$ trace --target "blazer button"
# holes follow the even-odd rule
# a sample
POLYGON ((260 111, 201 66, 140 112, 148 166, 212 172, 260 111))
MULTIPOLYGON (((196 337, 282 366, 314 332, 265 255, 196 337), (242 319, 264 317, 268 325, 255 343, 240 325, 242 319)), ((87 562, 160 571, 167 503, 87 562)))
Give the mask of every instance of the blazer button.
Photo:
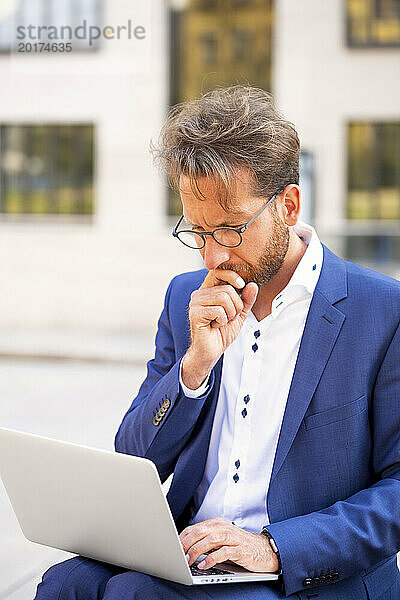
POLYGON ((311 578, 307 578, 303 580, 303 584, 304 586, 308 586, 312 585, 312 580, 311 578))
POLYGON ((160 422, 160 420, 157 415, 153 418, 153 424, 156 426, 158 426, 160 422))
POLYGON ((169 399, 167 397, 165 400, 165 404, 167 408, 169 407, 171 403, 169 399))

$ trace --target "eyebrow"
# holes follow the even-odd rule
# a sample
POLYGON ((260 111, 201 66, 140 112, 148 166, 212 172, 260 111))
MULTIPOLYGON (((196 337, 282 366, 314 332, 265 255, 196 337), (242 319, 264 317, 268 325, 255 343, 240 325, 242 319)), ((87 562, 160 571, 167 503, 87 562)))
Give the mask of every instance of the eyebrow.
MULTIPOLYGON (((215 225, 214 228, 225 227, 238 227, 243 225, 248 221, 244 221, 238 224, 232 225, 232 223, 228 221, 223 222, 215 225)), ((194 229, 205 229, 201 226, 193 223, 184 215, 184 217, 188 224, 194 229)), ((237 217, 231 220, 236 221, 240 218, 246 219, 250 218, 246 216, 241 213, 238 213, 237 217)))
MULTIPOLYGON (((238 227, 245 224, 246 223, 234 224, 234 225, 230 223, 226 222, 224 222, 217 225, 215 225, 213 229, 219 228, 222 227, 238 227)), ((203 227, 198 225, 192 224, 190 222, 191 227, 194 229, 204 229, 203 227)))

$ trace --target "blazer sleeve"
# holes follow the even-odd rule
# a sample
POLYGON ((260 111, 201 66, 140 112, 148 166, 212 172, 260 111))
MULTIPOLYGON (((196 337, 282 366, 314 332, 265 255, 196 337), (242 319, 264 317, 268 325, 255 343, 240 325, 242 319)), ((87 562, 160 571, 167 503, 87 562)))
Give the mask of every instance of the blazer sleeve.
POLYGON ((389 345, 375 381, 372 397, 373 468, 376 475, 376 482, 368 488, 360 491, 348 498, 319 511, 266 525, 276 543, 280 553, 285 591, 286 596, 306 588, 304 579, 316 577, 323 572, 338 571, 340 581, 393 555, 400 550, 400 323, 389 345))
POLYGON ((215 377, 212 371, 209 381, 209 386, 204 394, 196 398, 190 398, 185 396, 179 382, 180 364, 183 356, 176 356, 170 317, 171 296, 176 278, 173 278, 167 290, 163 310, 158 322, 158 327, 155 342, 155 356, 147 364, 147 375, 131 405, 124 417, 115 437, 115 450, 118 452, 148 458, 154 462, 158 470, 161 481, 165 481, 173 471, 178 458, 188 441, 206 400, 214 384, 215 377), (153 419, 160 410, 163 415, 157 424, 153 419))

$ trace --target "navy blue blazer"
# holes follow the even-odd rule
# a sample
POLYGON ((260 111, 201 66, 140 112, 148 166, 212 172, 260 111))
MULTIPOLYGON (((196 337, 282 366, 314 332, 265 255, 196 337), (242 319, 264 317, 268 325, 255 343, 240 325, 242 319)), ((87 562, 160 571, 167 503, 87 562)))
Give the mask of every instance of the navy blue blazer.
MULTIPOLYGON (((283 575, 282 588, 285 594, 319 592, 321 597, 334 598, 324 594, 336 586, 347 586, 355 598, 376 598, 393 598, 382 593, 400 584, 395 555, 400 548, 400 282, 341 259, 323 245, 324 258, 321 272, 309 309, 288 396, 267 497, 268 514, 271 522, 268 527, 280 551, 283 575)), ((185 527, 193 511, 192 497, 203 476, 221 378, 223 355, 212 371, 209 393, 195 400, 184 395, 179 383, 179 365, 190 344, 188 309, 191 293, 200 286, 208 271, 204 269, 176 276, 168 287, 156 337, 155 357, 147 363, 147 376, 121 424, 114 441, 118 452, 149 458, 155 463, 162 481, 174 473, 167 498, 179 531, 185 527)))

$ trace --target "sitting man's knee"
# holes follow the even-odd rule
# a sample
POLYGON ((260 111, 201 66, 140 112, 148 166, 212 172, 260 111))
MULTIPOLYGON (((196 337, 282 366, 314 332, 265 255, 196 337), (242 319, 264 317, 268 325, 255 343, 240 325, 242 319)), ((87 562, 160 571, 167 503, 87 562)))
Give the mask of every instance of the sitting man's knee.
POLYGON ((42 581, 38 586, 35 600, 96 600, 101 597, 106 585, 107 581, 122 569, 79 556, 51 566, 43 575, 42 581))
POLYGON ((110 578, 105 589, 103 600, 143 600, 149 598, 162 597, 156 593, 160 591, 161 580, 152 576, 136 571, 128 571, 110 578))

